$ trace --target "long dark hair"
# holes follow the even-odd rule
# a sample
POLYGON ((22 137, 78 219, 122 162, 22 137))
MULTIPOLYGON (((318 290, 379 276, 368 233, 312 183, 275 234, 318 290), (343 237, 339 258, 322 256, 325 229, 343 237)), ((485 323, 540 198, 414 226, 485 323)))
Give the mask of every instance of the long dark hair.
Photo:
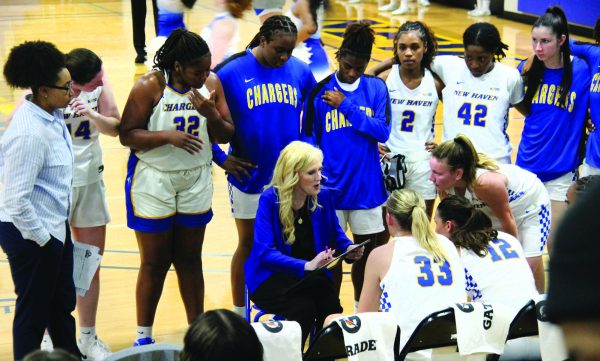
MULTIPOLYGON (((560 48, 561 56, 563 63, 563 73, 560 86, 562 90, 559 100, 560 104, 566 107, 572 82, 572 72, 571 55, 569 43, 569 36, 567 19, 563 10, 559 6, 554 6, 547 9, 545 13, 536 20, 532 28, 535 28, 543 26, 549 28, 559 40, 562 35, 566 36, 564 43, 560 48)), ((524 103, 529 108, 541 82, 545 66, 541 60, 534 56, 530 69, 524 73, 524 81, 526 88, 524 103)))
POLYGON ((260 44, 260 38, 264 37, 268 43, 277 35, 288 34, 297 37, 298 32, 297 28, 290 18, 286 16, 282 15, 276 15, 268 18, 263 24, 260 28, 258 33, 254 37, 249 44, 247 48, 254 48, 260 44))
POLYGON ((400 60, 396 52, 399 40, 402 34, 409 32, 415 33, 423 43, 427 50, 423 55, 423 58, 421 62, 421 69, 430 68, 433 59, 437 53, 437 42, 433 33, 426 24, 419 21, 407 21, 399 27, 393 41, 393 56, 396 64, 400 64, 400 60))
POLYGON ((454 244, 463 248, 470 250, 479 256, 483 257, 488 253, 487 246, 490 241, 496 240, 498 234, 497 230, 493 229, 491 219, 484 213, 480 210, 474 208, 472 204, 464 197, 456 195, 450 195, 440 202, 437 209, 437 214, 442 221, 452 221, 455 225, 450 235, 450 238, 454 244))

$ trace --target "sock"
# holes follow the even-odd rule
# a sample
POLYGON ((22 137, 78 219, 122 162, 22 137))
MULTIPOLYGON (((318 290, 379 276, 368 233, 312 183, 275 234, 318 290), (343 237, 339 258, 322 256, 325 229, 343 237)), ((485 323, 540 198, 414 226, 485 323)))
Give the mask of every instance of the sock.
POLYGON ((482 0, 482 10, 486 10, 489 11, 490 9, 490 0, 482 0))
POLYGON ((91 326, 93 327, 80 327, 80 340, 84 341, 88 341, 96 337, 96 330, 95 326, 91 326))
POLYGON ((477 0, 477 1, 475 9, 477 9, 481 10, 482 8, 482 0, 477 0))
MULTIPOLYGON (((401 0, 400 3, 399 9, 400 8, 408 8, 408 0, 401 0)), ((359 302, 355 301, 356 304, 359 302)), ((357 305, 356 308, 357 310, 357 305)))
POLYGON ((145 327, 143 326, 138 326, 137 328, 137 332, 136 339, 140 339, 148 337, 152 338, 152 326, 145 327))
POLYGON ((234 304, 232 311, 243 318, 247 317, 246 316, 246 307, 244 306, 235 306, 234 304))
POLYGON ((355 299, 354 304, 354 312, 355 314, 358 313, 359 301, 356 301, 355 299))

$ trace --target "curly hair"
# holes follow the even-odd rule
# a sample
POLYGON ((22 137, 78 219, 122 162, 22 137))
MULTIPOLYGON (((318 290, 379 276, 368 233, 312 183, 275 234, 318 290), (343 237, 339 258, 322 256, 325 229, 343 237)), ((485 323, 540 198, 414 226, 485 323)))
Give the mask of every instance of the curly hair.
POLYGON ((58 81, 60 71, 66 67, 65 60, 65 56, 54 44, 44 41, 28 41, 12 48, 4 67, 4 76, 7 82, 11 87, 24 89, 29 88, 35 93, 40 86, 52 84, 58 81))

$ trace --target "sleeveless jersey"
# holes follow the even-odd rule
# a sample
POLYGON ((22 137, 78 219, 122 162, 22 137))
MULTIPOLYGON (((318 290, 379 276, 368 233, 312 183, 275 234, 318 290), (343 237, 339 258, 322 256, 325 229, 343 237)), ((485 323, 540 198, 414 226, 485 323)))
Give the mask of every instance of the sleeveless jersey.
MULTIPOLYGON (((74 159, 73 174, 73 186, 76 187, 92 184, 101 180, 104 168, 102 158, 102 151, 99 139, 99 131, 91 121, 84 115, 74 112, 68 105, 64 112, 64 119, 72 139, 72 147, 74 159)), ((98 112, 98 101, 102 91, 102 87, 98 87, 90 92, 82 92, 76 97, 88 103, 91 109, 98 112)))
POLYGON ((383 177, 379 161, 378 142, 384 143, 390 137, 389 120, 390 114, 388 93, 385 84, 380 78, 364 75, 359 78, 357 88, 352 91, 345 91, 338 81, 336 75, 332 74, 317 85, 311 93, 309 100, 310 111, 305 111, 305 116, 303 134, 309 134, 307 128, 311 128, 312 136, 305 139, 321 148, 324 154, 323 173, 327 186, 337 190, 335 197, 335 208, 341 210, 371 209, 382 205, 388 197, 383 182, 383 177), (325 91, 333 91, 335 87, 344 94, 345 98, 337 109, 324 102, 322 96, 325 91))
POLYGON ((572 57, 572 84, 567 96, 567 102, 566 107, 559 103, 559 94, 564 91, 559 89, 564 69, 544 69, 542 80, 532 100, 530 113, 525 118, 525 122, 521 140, 518 151, 516 164, 534 173, 544 182, 550 181, 574 170, 578 165, 579 158, 578 151, 583 132, 584 124, 589 103, 590 72, 586 63, 578 57, 572 57))
POLYGON ((506 131, 508 124, 508 113, 509 107, 522 101, 524 95, 521 76, 517 70, 501 63, 496 62, 490 72, 477 77, 472 75, 463 59, 455 56, 436 56, 431 69, 441 78, 445 85, 443 92, 443 141, 450 140, 460 133, 465 134, 472 142, 478 152, 483 152, 495 159, 504 159, 511 156, 512 149, 506 131))
POLYGON ((448 258, 444 263, 434 261, 430 253, 423 248, 413 236, 397 237, 393 238, 394 248, 390 267, 381 281, 380 285, 382 292, 380 303, 381 311, 391 313, 396 319, 401 329, 400 348, 402 349, 420 321, 431 313, 450 307, 453 303, 466 301, 464 268, 461 262, 457 251, 453 243, 443 236, 438 235, 438 239, 448 258))
MULTIPOLYGON (((518 226, 521 220, 533 212, 538 212, 541 205, 548 203, 548 197, 547 192, 542 182, 534 174, 515 165, 509 164, 499 164, 500 169, 497 172, 506 176, 508 182, 507 187, 509 202, 509 206, 518 226)), ((469 199, 475 208, 482 210, 492 221, 494 228, 499 229, 501 225, 498 219, 488 205, 480 201, 474 194, 467 190, 465 194, 465 198, 469 199)), ((483 173, 490 172, 487 169, 477 168, 476 178, 479 178, 483 173)), ((454 193, 452 189, 450 193, 454 193)))
POLYGON ((388 140, 385 144, 392 152, 404 154, 408 160, 413 161, 429 158, 430 153, 425 150, 425 142, 434 140, 434 118, 438 103, 438 96, 433 77, 428 69, 425 69, 425 73, 420 85, 414 89, 409 89, 402 81, 399 73, 400 65, 394 64, 386 80, 391 104, 391 132, 388 140))
POLYGON ((213 42, 212 35, 213 28, 217 22, 226 19, 232 19, 235 23, 235 32, 232 38, 224 55, 224 60, 236 53, 239 40, 239 21, 232 16, 229 12, 222 12, 215 15, 215 16, 211 21, 202 31, 200 35, 207 43, 211 50, 214 46, 213 42))
POLYGON ((239 181, 231 174, 227 180, 242 192, 255 194, 263 191, 264 186, 270 182, 275 164, 281 150, 287 145, 300 137, 300 115, 306 98, 315 81, 307 65, 293 56, 280 68, 267 67, 259 63, 249 48, 231 57, 216 68, 216 72, 222 82, 224 91, 236 130, 233 138, 230 143, 230 154, 243 158, 258 166, 256 169, 248 169, 250 178, 239 181))
MULTIPOLYGON (((191 169, 211 164, 212 158, 211 145, 208 134, 206 118, 198 113, 189 99, 186 92, 181 93, 167 84, 164 90, 163 95, 158 103, 153 109, 147 128, 149 131, 180 130, 196 136, 204 142, 202 149, 199 153, 191 154, 180 148, 167 144, 148 150, 135 152, 136 157, 161 171, 174 171, 191 169)), ((209 92, 205 85, 197 90, 205 97, 209 98, 209 92)))
POLYGON ((509 307, 513 316, 530 300, 538 294, 532 272, 528 264, 520 242, 512 236, 503 232, 499 232, 497 238, 489 243, 487 247, 488 252, 485 256, 480 257, 470 250, 461 248, 460 258, 465 268, 466 276, 466 288, 473 301, 495 304, 502 304, 509 307))
MULTIPOLYGON (((591 73, 590 96, 590 110, 591 118, 597 130, 600 129, 600 45, 576 42, 570 38, 572 54, 586 60, 591 73)), ((596 168, 600 168, 600 132, 594 131, 589 134, 586 146, 586 162, 590 165, 596 168)))

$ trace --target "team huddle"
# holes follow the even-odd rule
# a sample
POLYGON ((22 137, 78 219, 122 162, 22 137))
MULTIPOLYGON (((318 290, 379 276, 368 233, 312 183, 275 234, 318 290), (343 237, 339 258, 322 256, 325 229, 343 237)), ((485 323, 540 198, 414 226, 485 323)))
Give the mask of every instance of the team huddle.
MULTIPOLYGON (((546 246, 551 252, 551 233, 566 208, 567 189, 578 176, 600 175, 600 142, 594 126, 600 119, 600 46, 570 41, 565 16, 561 9, 553 6, 532 27, 533 55, 514 69, 500 62, 506 48, 495 25, 484 22, 471 25, 463 33, 464 57, 437 55, 437 43, 430 29, 418 20, 402 23, 395 36, 392 57, 367 71, 375 36, 368 22, 348 25, 336 56, 337 71, 331 73, 327 58, 294 56, 300 47, 317 48, 316 36, 298 40, 301 19, 282 15, 269 16, 244 52, 227 52, 216 66, 208 40, 182 27, 172 30, 154 57, 153 68, 136 82, 120 115, 99 57, 88 49, 74 49, 44 81, 25 79, 15 65, 23 62, 18 51, 45 56, 58 52, 49 42, 27 42, 13 49, 3 72, 10 85, 32 90, 15 113, 1 141, 5 184, 0 211, 0 244, 10 257, 9 237, 29 239, 43 246, 49 240, 69 245, 71 236, 39 231, 51 227, 20 220, 23 214, 15 197, 26 193, 24 183, 10 185, 11 155, 21 159, 18 149, 32 144, 21 142, 35 105, 65 122, 66 141, 57 127, 56 139, 74 158, 68 220, 74 239, 104 249, 106 226, 110 220, 102 177, 104 168, 98 133, 115 136, 130 149, 125 185, 127 226, 135 231, 141 258, 136 290, 137 330, 135 345, 153 344, 152 326, 168 269, 174 265, 189 324, 204 311, 204 284, 201 255, 206 225, 212 220, 212 161, 226 171, 232 212, 240 239, 230 267, 234 311, 244 317, 246 293, 257 306, 300 323, 303 341, 332 314, 342 313, 339 297, 342 273, 340 265, 289 291, 291 286, 341 253, 349 251, 356 311, 388 311, 398 319, 402 345, 422 318, 455 302, 476 301, 504 304, 514 313, 545 289, 542 254, 546 246), (511 106, 526 116, 515 164, 511 164, 512 147, 506 131, 511 106), (381 159, 396 162, 402 179, 384 182, 381 159), (434 119, 440 101, 443 105, 442 143, 434 143, 434 119), (229 143, 227 154, 217 145, 229 143), (353 241, 345 235, 349 226, 353 241)), ((30 327, 40 339, 47 328, 56 346, 92 357, 92 347, 108 354, 108 348, 95 334, 95 320, 99 289, 98 270, 86 296, 77 298, 81 333, 77 345, 54 335, 75 331, 70 309, 62 320, 43 319, 30 327)), ((17 340, 29 335, 15 331, 15 358, 22 358, 32 347, 17 340)), ((32 184, 45 164, 41 159, 38 168, 31 170, 32 184)), ((26 318, 18 300, 15 321, 26 318)), ((316 25, 322 13, 311 12, 316 25)), ((62 226, 66 217, 52 220, 62 226)))

